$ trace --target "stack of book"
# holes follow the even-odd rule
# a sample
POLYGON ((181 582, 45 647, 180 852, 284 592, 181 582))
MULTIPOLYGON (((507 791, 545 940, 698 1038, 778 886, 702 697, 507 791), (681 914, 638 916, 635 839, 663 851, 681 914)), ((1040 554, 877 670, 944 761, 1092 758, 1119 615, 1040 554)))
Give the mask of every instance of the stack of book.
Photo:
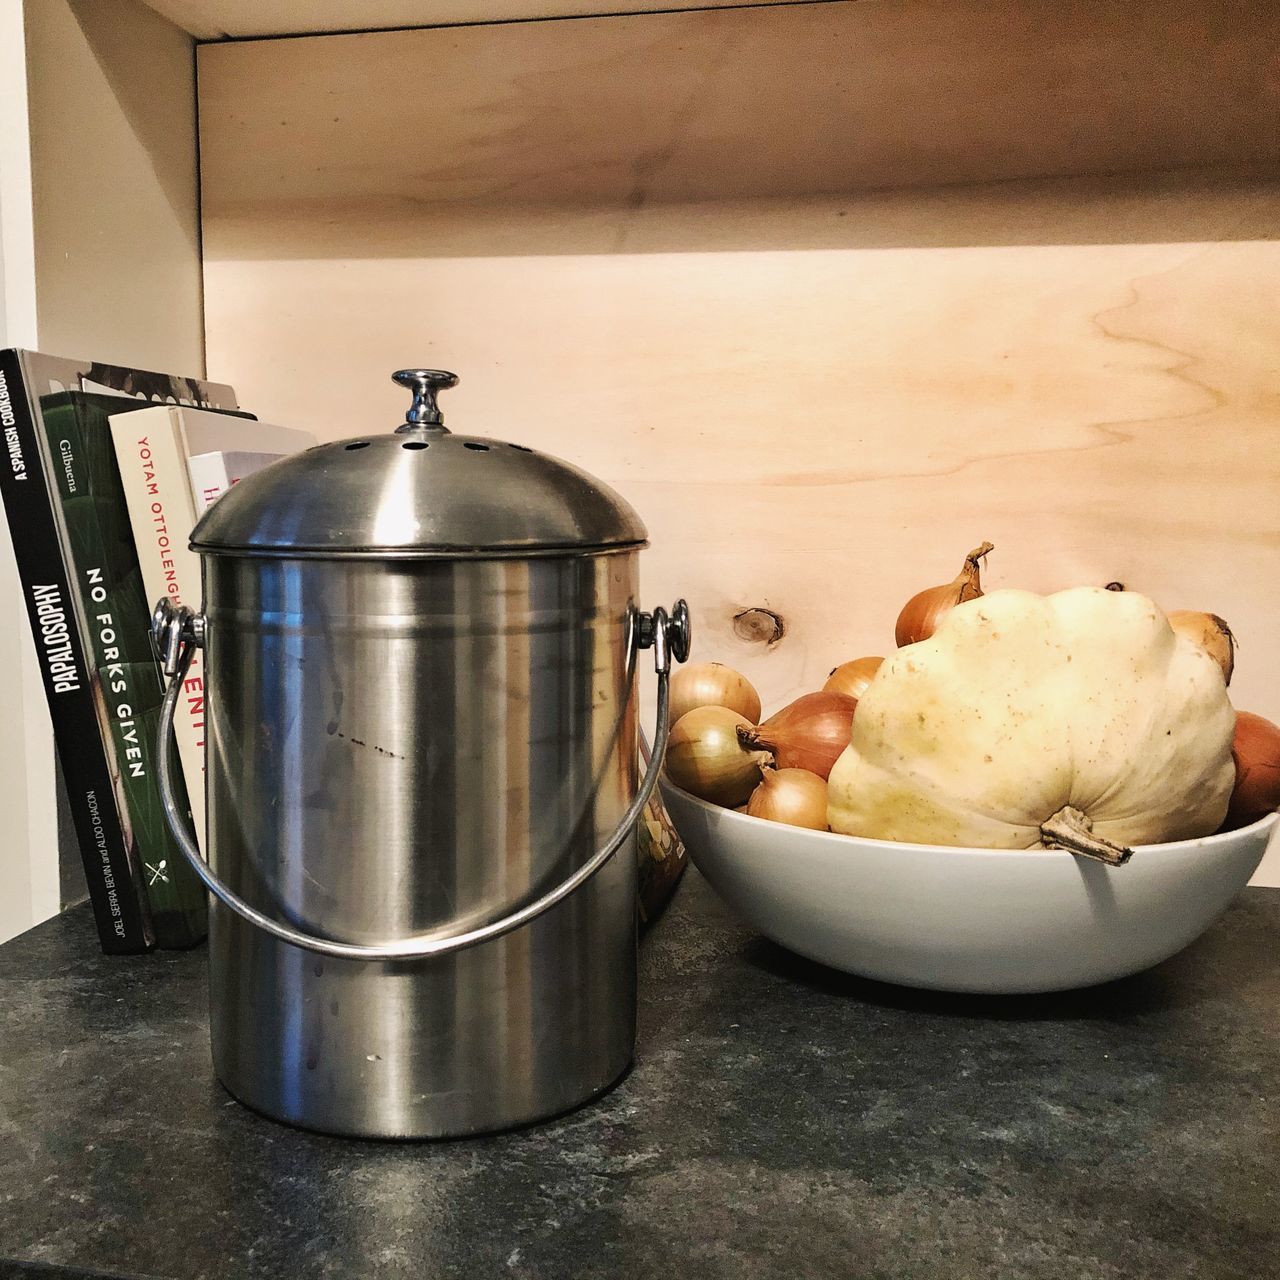
MULTIPOLYGON (((149 637, 153 605, 164 596, 198 609, 201 595, 199 558, 187 547, 192 527, 204 510, 238 479, 316 442, 308 433, 262 423, 240 409, 230 386, 11 349, 0 351, 0 420, 6 455, 0 485, 99 936, 104 952, 123 953, 194 945, 206 935, 205 893, 168 833, 155 778, 155 737, 164 681, 149 637)), ((198 841, 204 840, 203 686, 200 668, 193 664, 180 699, 176 733, 187 801, 198 841)))

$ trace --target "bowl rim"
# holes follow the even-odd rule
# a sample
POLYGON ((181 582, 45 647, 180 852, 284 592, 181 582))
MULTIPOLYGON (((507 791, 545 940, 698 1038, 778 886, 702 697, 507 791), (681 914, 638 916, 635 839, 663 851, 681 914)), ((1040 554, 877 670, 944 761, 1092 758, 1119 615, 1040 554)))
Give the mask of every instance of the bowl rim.
MULTIPOLYGON (((1017 849, 935 845, 864 837, 796 826, 788 828, 791 832, 823 841, 844 843, 851 841, 880 850, 909 849, 944 855, 963 856, 973 854, 1023 856, 1033 853, 1038 861, 1046 858, 1073 859, 1077 856, 1069 851, 1037 848, 1017 849)), ((1178 841, 1133 846, 1135 854, 1140 851, 1149 856, 1164 853, 1170 854, 1207 845, 1214 848, 1230 839, 1260 834, 1275 825, 1280 816, 1280 811, 1273 811, 1252 823, 1232 830, 1178 841)), ((661 789, 673 791, 692 804, 729 820, 775 827, 782 825, 706 801, 681 788, 663 774, 659 780, 661 789)))

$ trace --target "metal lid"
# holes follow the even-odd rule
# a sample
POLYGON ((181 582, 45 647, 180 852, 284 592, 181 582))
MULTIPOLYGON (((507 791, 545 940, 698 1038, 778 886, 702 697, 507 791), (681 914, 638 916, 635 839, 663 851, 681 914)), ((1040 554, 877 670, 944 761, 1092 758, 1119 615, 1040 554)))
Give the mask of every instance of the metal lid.
POLYGON ((405 423, 392 434, 365 436, 314 447, 273 464, 236 484, 211 507, 191 533, 194 550, 246 555, 343 557, 366 554, 400 558, 448 558, 569 554, 645 544, 648 532, 632 507, 610 488, 572 465, 519 444, 452 434, 444 426, 435 395, 457 383, 455 374, 434 370, 401 370, 393 378, 415 392, 405 423))

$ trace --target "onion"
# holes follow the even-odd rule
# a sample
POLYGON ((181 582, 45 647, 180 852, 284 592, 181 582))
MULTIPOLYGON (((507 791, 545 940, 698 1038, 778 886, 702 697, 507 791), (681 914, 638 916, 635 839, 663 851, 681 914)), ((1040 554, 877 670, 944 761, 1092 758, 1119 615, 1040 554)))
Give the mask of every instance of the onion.
POLYGON ((957 604, 980 597, 983 593, 981 588, 979 564, 994 547, 992 543, 986 541, 969 553, 959 574, 952 582, 926 589, 911 598, 903 608, 898 618, 895 630, 896 644, 901 647, 929 638, 936 629, 944 615, 957 604))
POLYGON ((776 713, 758 727, 738 728, 738 739, 746 750, 764 750, 773 754, 779 769, 799 768, 807 770, 826 780, 836 760, 849 744, 857 700, 843 693, 824 691, 804 695, 776 713))
POLYGON ((1222 669, 1226 685, 1230 684, 1234 667, 1235 637, 1229 625, 1220 617, 1211 613, 1191 611, 1172 611, 1167 616, 1170 626, 1177 633, 1183 635, 1210 655, 1222 669))
POLYGON ((774 769, 764 768, 763 779, 753 792, 745 811, 751 816, 794 826, 827 831, 827 783, 822 777, 803 769, 793 768, 774 769))
POLYGON ((1261 716, 1238 710, 1232 751, 1236 769, 1236 782, 1222 830, 1229 830, 1248 825, 1280 807, 1280 727, 1261 716))
POLYGON ((669 723, 673 724, 689 711, 700 706, 719 706, 735 711, 753 724, 758 723, 761 712, 761 703, 757 692, 745 676, 723 664, 714 662, 687 665, 681 668, 672 676, 670 684, 670 718, 669 723))
POLYGON ((759 781, 761 765, 770 763, 768 752, 741 744, 738 734, 755 729, 750 721, 728 708, 703 706, 692 709, 678 720, 672 730, 665 760, 666 773, 676 785, 702 799, 727 807, 734 807, 747 801, 759 781))
POLYGON ((860 698, 884 660, 882 657, 863 657, 845 663, 833 669, 823 687, 824 691, 842 693, 854 698, 860 698))

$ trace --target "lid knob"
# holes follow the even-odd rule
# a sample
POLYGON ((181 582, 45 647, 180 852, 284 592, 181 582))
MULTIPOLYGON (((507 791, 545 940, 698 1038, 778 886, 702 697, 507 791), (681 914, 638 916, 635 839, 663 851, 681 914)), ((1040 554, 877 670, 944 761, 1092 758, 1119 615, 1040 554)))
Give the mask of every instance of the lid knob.
POLYGON ((458 376, 452 372, 430 369, 405 369, 395 372, 392 376, 395 382, 413 391, 413 402, 406 414, 406 423, 397 428, 397 433, 423 428, 447 431, 443 424, 443 418, 437 403, 437 393, 458 385, 458 376))

